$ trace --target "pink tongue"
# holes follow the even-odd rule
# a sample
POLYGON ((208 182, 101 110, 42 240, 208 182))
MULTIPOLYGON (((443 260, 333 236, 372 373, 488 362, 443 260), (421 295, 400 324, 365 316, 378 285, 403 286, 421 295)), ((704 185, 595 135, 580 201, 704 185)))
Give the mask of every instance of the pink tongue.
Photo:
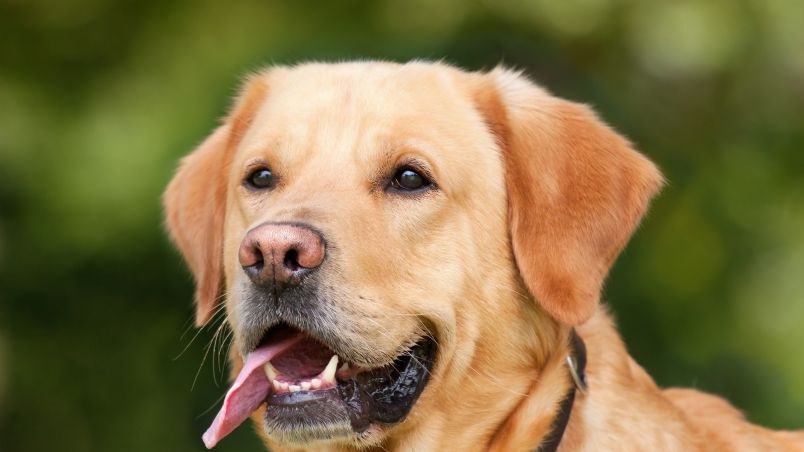
POLYGON ((299 333, 277 343, 270 344, 257 348, 248 355, 242 369, 224 398, 223 405, 208 429, 202 436, 205 445, 209 450, 213 447, 224 437, 230 433, 244 421, 261 405, 268 396, 271 386, 262 367, 273 358, 291 347, 304 337, 299 333))

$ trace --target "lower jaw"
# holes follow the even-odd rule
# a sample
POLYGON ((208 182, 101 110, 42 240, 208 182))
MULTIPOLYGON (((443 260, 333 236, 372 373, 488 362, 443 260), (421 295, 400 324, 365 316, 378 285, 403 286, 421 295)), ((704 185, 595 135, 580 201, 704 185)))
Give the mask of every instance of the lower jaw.
POLYGON ((268 401, 268 405, 263 418, 264 426, 269 437, 281 443, 293 445, 301 445, 319 441, 353 440, 361 433, 353 429, 348 412, 339 395, 337 388, 306 392, 287 393, 271 396, 268 401))
POLYGON ((413 358, 407 360, 407 365, 396 368, 398 376, 392 380, 385 372, 366 372, 344 381, 337 381, 336 386, 328 389, 273 394, 268 399, 263 421, 264 428, 271 439, 289 445, 304 445, 319 441, 359 443, 367 445, 384 426, 389 426, 404 420, 426 385, 435 356, 435 343, 427 337, 411 351, 413 358))

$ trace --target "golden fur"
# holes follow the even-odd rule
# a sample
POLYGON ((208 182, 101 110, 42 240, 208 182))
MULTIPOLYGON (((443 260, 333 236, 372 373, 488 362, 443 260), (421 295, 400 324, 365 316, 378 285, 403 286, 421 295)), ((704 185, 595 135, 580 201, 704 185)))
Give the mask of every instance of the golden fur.
MULTIPOLYGON (((246 283, 236 253, 246 231, 267 220, 313 223, 337 249, 327 257, 337 263, 337 270, 327 274, 328 298, 351 322, 343 337, 361 350, 349 359, 364 365, 386 363, 423 334, 433 334, 440 344, 433 376, 405 422, 391 427, 372 426, 369 442, 359 445, 367 450, 408 451, 472 450, 523 451, 537 447, 549 430, 559 404, 571 384, 564 362, 570 328, 574 326, 587 344, 589 393, 578 395, 560 450, 804 450, 804 434, 775 432, 752 425, 722 399, 690 390, 661 390, 627 352, 599 299, 605 276, 663 182, 656 167, 596 117, 588 107, 553 97, 516 72, 500 68, 487 73, 469 73, 441 64, 415 62, 407 64, 375 63, 314 64, 273 68, 249 77, 232 111, 220 127, 183 162, 165 194, 168 229, 195 276, 198 324, 207 322, 220 295, 226 293, 226 312, 238 346, 239 287, 246 283), (425 166, 437 183, 438 191, 414 198, 393 197, 381 189, 382 176, 411 158, 425 166), (279 178, 278 186, 268 194, 254 195, 240 186, 245 174, 257 163, 268 164, 279 178)), ((316 443, 307 450, 354 450, 351 443, 316 443)), ((243 364, 239 352, 231 353, 234 372, 243 364)), ((286 447, 261 433, 273 451, 286 447)), ((261 411, 252 416, 260 426, 261 411)))

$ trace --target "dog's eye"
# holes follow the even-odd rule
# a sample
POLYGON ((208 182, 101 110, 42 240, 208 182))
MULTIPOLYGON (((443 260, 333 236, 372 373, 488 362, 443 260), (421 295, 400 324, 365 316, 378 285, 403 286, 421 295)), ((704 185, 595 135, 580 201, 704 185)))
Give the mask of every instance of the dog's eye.
POLYGON ((269 169, 265 168, 260 168, 250 173, 246 179, 246 184, 250 187, 256 189, 267 189, 273 187, 275 183, 273 173, 269 169))
POLYGON ((416 171, 410 168, 402 168, 396 172, 391 183, 392 188, 402 191, 417 191, 430 185, 430 182, 422 175, 416 171))

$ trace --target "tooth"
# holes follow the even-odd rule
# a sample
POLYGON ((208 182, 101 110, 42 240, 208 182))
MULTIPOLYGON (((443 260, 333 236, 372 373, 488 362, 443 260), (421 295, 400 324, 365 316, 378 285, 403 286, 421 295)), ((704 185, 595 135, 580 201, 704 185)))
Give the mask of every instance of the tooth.
POLYGON ((269 361, 268 363, 267 363, 263 366, 266 377, 270 380, 275 380, 279 373, 272 365, 269 361))
POLYGON ((324 382, 335 383, 335 372, 337 368, 338 362, 338 355, 333 355, 323 372, 322 371, 321 377, 324 382))
POLYGON ((289 389, 289 384, 285 382, 282 382, 281 385, 281 389, 284 391, 288 391, 289 389))
POLYGON ((311 387, 314 389, 320 389, 322 384, 321 380, 317 378, 313 378, 310 383, 311 383, 311 387))
POLYGON ((341 366, 338 370, 340 372, 344 372, 348 370, 349 368, 349 363, 347 362, 343 362, 341 366))
POLYGON ((297 385, 289 385, 289 388, 290 392, 297 392, 301 390, 301 387, 297 385))
POLYGON ((306 382, 301 382, 300 385, 302 390, 306 391, 310 390, 311 386, 311 382, 308 382, 304 381, 306 382))
POLYGON ((275 380, 272 380, 272 383, 274 390, 278 392, 279 391, 282 389, 282 385, 279 381, 275 380))

